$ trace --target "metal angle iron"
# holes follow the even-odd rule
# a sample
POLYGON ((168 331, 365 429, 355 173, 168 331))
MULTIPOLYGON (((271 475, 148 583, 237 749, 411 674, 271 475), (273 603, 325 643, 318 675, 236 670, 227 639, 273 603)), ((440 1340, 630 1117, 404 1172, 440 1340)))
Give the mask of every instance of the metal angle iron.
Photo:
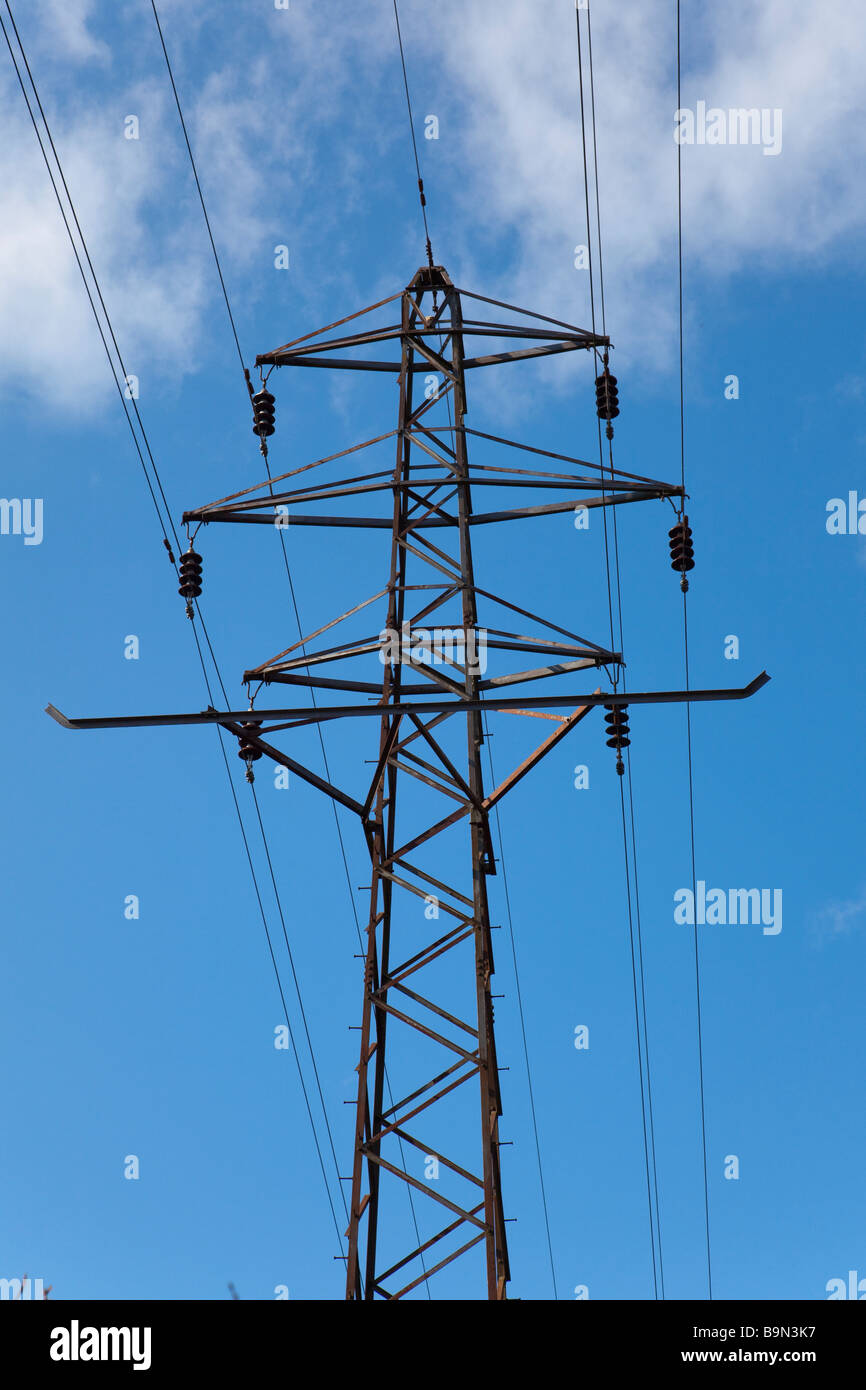
MULTIPOLYGON (((472 369, 574 351, 608 354, 608 337, 459 289, 441 266, 424 266, 401 293, 256 358, 257 368, 313 367, 393 373, 400 391, 397 430, 183 514, 186 524, 279 524, 281 511, 296 525, 389 530, 390 558, 386 585, 285 650, 243 672, 243 681, 366 696, 366 701, 70 720, 50 704, 47 713, 71 730, 217 724, 238 739, 245 762, 266 755, 358 817, 370 857, 370 899, 364 963, 346 1284, 347 1300, 405 1298, 458 1259, 480 1262, 488 1300, 504 1300, 510 1275, 500 1168, 499 1122, 502 1111, 491 986, 495 965, 486 879, 497 872, 489 813, 595 706, 604 706, 618 762, 626 739, 628 705, 748 699, 770 679, 764 671, 741 689, 623 692, 609 673, 624 667, 622 656, 477 585, 471 544, 473 527, 648 500, 684 501, 684 488, 472 430, 467 424, 466 373, 472 369), (367 716, 379 720, 378 749, 370 779, 356 795, 315 773, 269 740, 298 728, 367 716), (496 714, 548 719, 557 726, 496 787, 485 788, 481 759, 485 716, 496 714), (291 483, 296 475, 388 441, 396 445, 394 467, 302 487, 291 483), (578 466, 577 473, 470 463, 469 438, 578 466), (309 647, 338 624, 354 619, 375 602, 385 606, 385 629, 334 645, 309 647), (369 312, 399 303, 399 322, 333 337, 322 336, 369 312), (601 668, 614 688, 583 693, 562 690, 562 677, 601 668), (487 487, 512 491, 514 506, 476 513, 472 494, 487 487), (345 504, 347 499, 390 504, 383 514, 303 510, 311 504, 345 504), (421 1180, 403 1159, 408 1150, 434 1161, 443 1181, 421 1180), (479 624, 479 603, 520 622, 521 632, 479 624), (419 1237, 398 1195, 408 1186, 428 1236, 419 1237), (551 502, 519 505, 525 487, 568 494, 551 502), (504 696, 502 690, 556 680, 556 692, 504 696), (480 640, 505 668, 488 677, 477 657, 480 640), (502 322, 467 317, 481 303, 509 311, 502 322), (437 377, 437 388, 416 400, 420 373, 437 377), (419 941, 419 903, 436 903, 436 915, 423 916, 426 939, 419 941), (378 678, 362 680, 354 671, 376 659, 378 678), (398 650, 383 656, 382 633, 395 634, 398 650), (451 872, 456 834, 460 836, 460 873, 451 872), (398 1085, 396 1104, 387 1092, 386 1079, 398 1085), (419 629, 434 614, 443 627, 419 629)), ((256 431, 273 431, 273 398, 254 401, 256 431)), ((605 379, 602 406, 613 416, 615 378, 605 379)))

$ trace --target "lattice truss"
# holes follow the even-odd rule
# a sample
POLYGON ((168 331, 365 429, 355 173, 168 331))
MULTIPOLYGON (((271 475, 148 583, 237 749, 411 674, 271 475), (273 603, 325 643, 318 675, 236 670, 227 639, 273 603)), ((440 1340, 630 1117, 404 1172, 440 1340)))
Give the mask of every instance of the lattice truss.
MULTIPOLYGON (((614 725, 626 705, 745 699, 770 681, 764 671, 743 688, 625 692, 616 679, 621 656, 476 584, 472 553, 473 527, 648 499, 683 499, 683 488, 476 431, 466 424, 466 373, 475 368, 564 352, 605 350, 607 338, 455 288, 441 266, 421 269, 403 292, 257 359, 260 368, 306 366, 395 373, 400 394, 397 429, 184 514, 189 526, 219 522, 385 529, 390 532, 390 562, 385 585, 292 646, 244 673, 252 695, 250 708, 70 719, 52 704, 46 710, 64 729, 82 730, 217 724, 238 738, 245 760, 267 755, 359 817, 371 860, 346 1290, 347 1299, 403 1298, 428 1288, 431 1277, 457 1260, 484 1264, 488 1299, 504 1299, 509 1273, 499 1162, 501 1101, 494 1035, 492 930, 485 883, 496 870, 489 820, 491 810, 597 704, 609 706, 614 725), (378 754, 362 786, 343 789, 315 773, 270 739, 318 723, 365 718, 379 722, 378 754), (497 785, 485 788, 481 759, 486 717, 500 713, 551 719, 555 729, 497 785), (396 448, 395 462, 381 471, 343 476, 345 458, 389 442, 396 448), (262 686, 306 687, 311 702, 264 709, 254 703, 262 686), (333 329, 398 303, 400 322, 332 338, 333 329), (566 677, 602 667, 612 689, 576 695, 566 677), (508 314, 499 323, 464 317, 463 302, 492 305, 508 314), (471 439, 495 445, 495 463, 469 462, 471 439), (477 497, 509 500, 507 508, 474 510, 477 497), (512 449, 545 461, 530 468, 512 449), (323 514, 309 509, 324 503, 340 508, 323 514), (297 481, 318 467, 317 482, 297 481)), ((672 532, 672 568, 686 574, 684 516, 672 532)), ((252 397, 264 453, 274 398, 252 397)), ((190 551, 180 565, 185 565, 199 571, 200 556, 190 551)), ((351 563, 328 567, 351 576, 351 563)))
POLYGON ((379 528, 390 532, 390 563, 384 587, 244 674, 252 689, 274 685, 314 689, 322 700, 273 723, 264 715, 221 723, 359 816, 371 862, 349 1241, 347 1298, 402 1298, 466 1252, 484 1253, 488 1298, 504 1298, 509 1269, 499 1161, 501 1103, 491 988, 494 960, 486 878, 497 871, 489 824, 491 810, 594 706, 561 689, 563 678, 600 666, 611 676, 621 656, 476 583, 472 553, 473 528, 589 508, 683 495, 680 487, 484 434, 466 425, 466 375, 475 368, 557 353, 607 348, 608 338, 455 289, 443 268, 423 268, 402 293, 362 314, 397 305, 400 322, 329 337, 358 315, 257 358, 260 368, 301 366, 397 373, 400 414, 396 430, 184 514, 184 522, 379 528), (378 753, 367 786, 351 791, 331 784, 272 743, 272 735, 314 722, 365 716, 379 719, 378 753), (495 711, 551 721, 553 729, 496 787, 485 787, 481 758, 485 717, 495 711), (394 466, 355 473, 355 457, 394 447, 394 466), (464 301, 508 311, 501 322, 464 317, 464 301), (470 463, 469 444, 475 435, 500 463, 470 463), (511 502, 505 509, 489 510, 488 497, 511 502))

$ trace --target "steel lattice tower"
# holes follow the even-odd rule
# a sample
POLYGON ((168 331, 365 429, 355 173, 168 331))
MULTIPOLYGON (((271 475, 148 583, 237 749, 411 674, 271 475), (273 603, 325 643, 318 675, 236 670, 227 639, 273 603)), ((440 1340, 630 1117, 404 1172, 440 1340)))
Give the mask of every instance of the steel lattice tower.
POLYGON ((606 350, 608 338, 457 289, 441 267, 421 268, 403 292, 371 308, 399 302, 400 322, 338 337, 322 336, 368 310, 255 359, 259 368, 300 366, 395 373, 400 391, 397 430, 357 448, 396 439, 395 467, 308 486, 287 485, 305 467, 184 514, 188 526, 221 522, 303 525, 381 529, 391 532, 387 585, 293 646, 243 673, 249 686, 278 684, 357 696, 358 703, 70 721, 48 706, 66 728, 217 723, 239 738, 251 759, 265 754, 358 816, 372 863, 364 970, 346 1289, 348 1299, 403 1298, 454 1261, 483 1245, 487 1298, 504 1300, 510 1276, 499 1160, 501 1103, 491 984, 495 965, 486 878, 497 871, 489 822, 491 809, 596 706, 749 696, 768 679, 764 674, 742 690, 629 693, 614 690, 583 695, 561 690, 563 677, 594 667, 615 675, 622 656, 477 585, 472 554, 472 527, 643 500, 684 497, 681 487, 518 444, 512 447, 583 468, 580 473, 469 463, 469 437, 508 447, 514 443, 467 426, 466 374, 475 368, 563 352, 606 350), (356 794, 332 784, 271 743, 270 736, 324 721, 371 718, 379 720, 378 754, 370 781, 356 794), (486 714, 502 711, 553 720, 555 730, 496 786, 485 788, 481 757, 486 714), (354 619, 375 602, 383 605, 384 630, 336 645, 310 646, 336 625, 354 619), (373 516, 347 511, 311 515, 309 505, 349 500, 392 503, 373 516), (490 487, 515 499, 507 509, 475 511, 474 496, 490 487), (493 322, 464 316, 464 300, 508 310, 508 320, 493 322), (503 695, 512 686, 536 689, 538 681, 558 683, 556 693, 503 695), (526 488, 546 491, 554 501, 518 506, 526 488), (487 675, 481 651, 515 666, 487 675), (500 612, 521 620, 522 633, 495 626, 500 612), (417 374, 437 376, 438 388, 421 396, 417 374), (471 355, 466 346, 487 339, 500 351, 471 355), (363 662, 376 664, 377 680, 358 677, 363 662), (420 1163, 435 1167, 436 1177, 418 1177, 420 1163), (358 359, 359 347, 380 355, 358 359))

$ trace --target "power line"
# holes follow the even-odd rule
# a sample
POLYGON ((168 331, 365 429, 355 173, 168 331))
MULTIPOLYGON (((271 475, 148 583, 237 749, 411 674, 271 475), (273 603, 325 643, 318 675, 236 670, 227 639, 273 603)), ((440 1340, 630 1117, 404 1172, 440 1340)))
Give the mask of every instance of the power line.
MULTIPOLYGON (((313 1135, 315 1147, 339 1246, 342 1242, 341 1232, 333 1202, 309 1097, 302 1069, 283 986, 263 903, 236 792, 229 768, 222 737, 220 737, 220 747, 225 764, 227 777, 235 808, 254 887, 255 894, 265 932, 270 956, 285 1017, 302 1092, 313 1135)), ((302 1003, 301 1010, 320 1097, 324 1106, 319 1079, 302 1003)), ((326 1115, 326 1126, 335 1165, 337 1164, 333 1141, 326 1115)), ((294 968, 294 964, 289 950, 292 971, 300 1003, 300 990, 294 968)), ((263 827, 259 815, 259 821, 270 867, 270 859, 263 827)), ((282 921, 282 911, 280 907, 280 917, 282 921)), ((285 935, 285 925, 283 921, 283 929, 285 935)), ((276 883, 273 888, 276 894, 276 883)))
POLYGON ((644 1043, 647 1066, 647 1096, 657 1234, 661 1299, 665 1299, 664 1272, 660 1217, 660 1203, 658 1187, 658 1169, 656 1153, 652 1091, 652 1074, 647 1017, 645 975, 643 958, 642 927, 637 862, 637 852, 631 760, 631 750, 627 749, 626 764, 630 813, 630 834, 632 850, 632 871, 635 888, 635 904, 636 932, 641 993, 641 1007, 644 1031, 644 1043))
MULTIPOLYGON (((646 1106, 650 1145, 660 1292, 664 1300, 664 1275, 652 1091, 652 1074, 646 1001, 646 993, 638 871, 631 753, 629 748, 626 755, 627 774, 626 778, 631 832, 631 869, 634 886, 634 912, 637 946, 637 963, 640 980, 640 1013, 643 1030, 643 1043, 646 1066, 646 1106)), ((597 229, 599 275, 602 323, 602 333, 606 335, 602 234, 600 211, 595 94, 591 25, 591 8, 587 5, 587 27, 591 107, 593 159, 597 229)), ((618 517, 615 509, 612 517, 615 563, 619 640, 620 651, 624 649, 623 623, 618 538, 618 517)), ((608 457, 612 484, 614 477, 613 440, 608 439, 608 457)), ((626 871, 628 876, 628 854, 625 822, 623 824, 626 871)), ((634 946, 630 902, 629 921, 634 973, 634 946)), ((623 690, 627 690, 627 677, 622 673, 623 690)), ((621 809, 624 821, 625 804, 621 795, 621 809)), ((636 1022, 638 1013, 638 1001, 635 995, 636 1022)), ((601 446, 601 424, 599 420, 599 442, 601 446)))
MULTIPOLYGON (((180 551, 180 544, 158 471, 135 399, 130 397, 146 451, 166 513, 168 527, 164 524, 161 512, 127 405, 79 253, 13 48, 1 14, 0 24, 43 158, 115 382, 163 534, 163 541, 174 563, 174 558, 165 535, 169 528, 180 551)), ((128 377, 123 360, 62 167, 9 1, 5 0, 8 14, 71 213, 124 380, 128 377)), ((220 732, 220 746, 246 852, 275 970, 279 992, 285 1009, 285 996, 271 942, 256 875, 220 732)), ((287 1009, 286 1017, 305 1101, 313 1130, 313 1136, 339 1243, 340 1233, 322 1160, 321 1152, 287 1009)), ((199 608, 200 621, 224 700, 228 703, 225 687, 203 618, 199 608)), ((193 624, 193 635, 209 698, 213 704, 213 696, 198 636, 193 624)), ((325 1122, 330 1134, 326 1113, 325 1122)))
MULTIPOLYGON (((345 879, 358 942, 363 952, 363 941, 355 902, 344 839, 336 803, 332 798, 331 802, 345 879)), ((304 636, 284 539, 281 533, 282 552, 299 636, 304 636)), ((321 722, 316 724, 326 778, 329 783, 333 783, 321 722)), ((412 1189, 407 1186, 407 1191, 411 1214, 419 1245, 421 1241, 412 1189)), ((386 1068, 385 1080, 390 1102, 393 1103, 390 1079, 386 1068)), ((315 690, 311 685, 309 692, 313 708, 318 708, 315 690)), ((429 1282, 424 1281, 428 1300, 432 1300, 429 1282)), ((399 1138, 399 1146, 402 1157, 405 1153, 403 1140, 399 1138)), ((269 481, 271 477, 267 456, 265 460, 269 481)), ((302 640, 300 644, 302 652, 306 656, 306 645, 302 640)), ((423 1253, 421 1257, 422 1268, 426 1268, 423 1253)))
MULTIPOLYGON (((531 1069, 516 950, 499 811, 497 805, 495 815, 503 873, 504 888, 523 1044, 530 1104, 548 1249, 554 1293, 554 1298, 558 1298, 548 1207, 544 1182, 540 1143, 531 1074, 531 1069)), ((414 120, 398 11, 397 0, 393 0, 393 4, 408 113, 411 140, 417 176, 420 201, 425 233, 428 264, 433 268, 433 258, 426 211, 426 202, 414 126, 414 120)), ((488 741, 488 755, 492 780, 495 785, 492 757, 488 741)), ((454 428, 449 397, 447 406, 450 428, 454 428)), ((434 291, 434 307, 437 300, 434 291)), ((488 723, 485 716, 485 732, 488 723)), ((440 347, 443 340, 440 334, 440 347)))
MULTIPOLYGON (((694 947, 701 1129, 703 1169, 708 1292, 710 1302, 713 1297, 710 1226, 705 1094, 702 1034, 702 1007, 697 915, 695 912, 694 933, 694 947)), ((682 144, 677 141, 677 216, 680 427, 681 483, 685 493, 685 427, 684 356, 682 188, 682 144)), ((686 702, 686 724, 688 764, 690 846, 693 902, 696 902, 696 865, 692 741, 690 704, 686 702)), ((677 110, 681 110, 681 0, 676 0, 676 54, 677 110)), ((683 614, 685 689, 689 689, 690 671, 688 637, 687 590, 683 587, 683 614)))
MULTIPOLYGON (((507 919, 508 923, 525 1065, 526 1069, 528 1094, 536 1154, 546 1238, 554 1296, 558 1300, 558 1295, 552 1239, 539 1132, 524 1011, 506 863, 499 808, 498 803, 493 807, 499 845, 507 919)), ((492 756, 488 720, 486 712, 482 715, 492 786, 497 785, 492 756)), ((453 438, 454 428, 450 394, 445 398, 450 431, 453 438)), ((444 353, 444 334, 439 334, 440 351, 444 353)))
MULTIPOLYGON (((248 380, 245 362, 205 199, 165 39, 155 1, 151 0, 153 14, 203 215, 236 350, 244 378, 248 380)), ((262 839, 293 977, 308 1047, 335 1167, 339 1179, 339 1166, 312 1042, 310 1035, 300 986, 289 941, 281 899, 273 869, 269 846, 257 799, 253 787, 253 796, 262 839)), ((294 604, 294 590, 283 535, 279 533, 286 570, 294 604)), ((331 780, 320 729, 319 733, 327 777, 331 780)), ((265 446, 263 455, 269 479, 270 469, 265 446)), ((295 603, 295 612, 300 633, 300 621, 295 603)), ((339 822, 337 826, 345 859, 339 822)), ((344 1207, 348 1216, 344 1195, 341 1189, 344 1207)))
POLYGON ((426 200, 414 126, 414 120, 398 10, 397 0, 393 0, 393 5, 404 84, 407 106, 411 140, 417 177, 417 182, 425 235, 428 263, 431 269, 434 265, 426 208, 426 200))
MULTIPOLYGON (((277 905, 284 940, 297 995, 304 1029, 311 1058, 316 1084, 323 1112, 326 1116, 325 1102, 303 1002, 301 990, 294 962, 294 957, 290 943, 270 851, 258 801, 254 785, 251 789, 268 868, 277 905)), ((330 1125, 326 1125, 333 1158, 339 1177, 339 1166, 330 1125)))
MULTIPOLYGON (((595 176, 595 196, 598 248, 599 280, 602 335, 606 337, 606 321, 600 208, 596 130, 596 117, 591 25, 591 10, 587 3, 587 27, 591 108, 593 161, 595 176)), ((578 37, 579 35, 579 11, 576 11, 578 23, 578 37)))
MULTIPOLYGON (((548 1204, 545 1185, 539 1132, 535 1102, 525 1017, 519 971, 506 863, 498 802, 494 807, 494 811, 502 870, 504 894, 516 988, 518 1008, 527 1078, 528 1093, 536 1152, 540 1188, 554 1299, 558 1299, 558 1294, 548 1204)), ((492 756, 487 716, 485 711, 484 725, 492 787, 497 785, 492 756)))
MULTIPOLYGON (((134 396, 126 397, 117 375, 111 354, 81 259, 22 76, 5 24, 0 15, 0 22, 16 75, 52 186, 74 255, 132 436, 163 535, 163 542, 169 550, 166 532, 171 531, 178 549, 180 545, 157 470, 145 438, 145 443, 158 489, 167 515, 164 522, 143 454, 126 403, 128 398, 141 425, 134 396)), ((6 6, 23 61, 57 166, 59 174, 81 242, 84 255, 92 275, 97 296, 105 316, 107 329, 115 349, 124 381, 128 377, 99 287, 86 244, 62 170, 61 165, 10 5, 6 0, 6 6)))
MULTIPOLYGON (((625 802, 626 790, 620 782, 622 834, 637 1046, 654 1290, 655 1297, 664 1296, 664 1283, 648 1033, 636 846, 632 774, 630 752, 627 756, 627 788, 632 834, 632 854, 630 871, 625 802), (634 880, 634 910, 632 904, 632 875, 634 880)), ((589 80, 594 185, 602 334, 606 337, 602 238, 598 166, 596 113, 590 12, 587 5, 588 74, 589 80)), ((576 25, 580 90, 581 121, 592 331, 596 331, 595 305, 585 107, 580 12, 576 6, 576 25)), ((623 650, 623 624, 617 517, 615 509, 612 522, 619 651, 623 650)), ((602 506, 611 643, 614 647, 614 624, 607 508, 602 506)), ((598 438, 603 500, 605 459, 599 417, 598 438)), ((615 476, 612 439, 608 440, 608 456, 611 484, 615 476)), ((615 690, 621 678, 623 693, 627 689, 625 676, 617 668, 611 678, 615 690)))
MULTIPOLYGON (((634 887, 634 930, 632 924, 632 908, 629 900, 629 929, 631 946, 636 1022, 638 1017, 638 1003, 635 978, 634 940, 637 940, 637 968, 640 980, 640 1015, 643 1031, 643 1044, 646 1067, 646 1121, 649 1135, 660 1293, 664 1300, 664 1273, 652 1089, 652 1070, 650 1053, 638 870, 631 749, 626 753, 626 777, 631 837, 631 870, 634 887)), ((591 7, 587 5, 587 25, 593 156, 602 332, 606 336, 602 232, 600 209, 595 92, 591 24, 591 7)), ((619 640, 619 650, 624 648, 621 583, 618 538, 618 516, 615 508, 612 519, 615 566, 619 640)), ((625 802, 621 785, 621 811, 623 819, 624 857, 628 877, 628 853, 625 819, 625 802)), ((614 480, 613 440, 608 438, 608 459, 612 485, 614 480)), ((627 690, 627 676, 622 672, 622 689, 627 690)), ((598 436, 601 447, 601 423, 599 419, 598 436)), ((639 1037, 641 1024, 637 1024, 639 1037)))
MULTIPOLYGON (((186 151, 189 155, 189 161, 195 180, 199 201, 202 206, 202 211, 210 240, 211 252, 213 252, 215 267, 217 267, 217 274, 220 279, 220 286, 228 315, 229 322, 234 340, 240 366, 248 388, 251 394, 253 386, 249 386, 249 374, 247 370, 242 348, 240 344, 235 323, 235 318, 229 298, 227 286, 220 262, 220 255, 217 251, 217 247, 211 227, 209 213, 207 213, 207 205, 204 201, 204 194, 197 169, 195 158, 193 154, 188 132, 178 91, 171 65, 171 61, 168 55, 168 48, 163 33, 163 26, 161 26, 154 0, 149 0, 152 4, 153 16, 156 21, 157 30, 168 74, 171 84, 171 89, 174 94, 175 105, 178 109, 178 115, 186 146, 186 151)), ((291 965, 299 1004, 310 1052, 310 1058, 316 1079, 321 1106, 328 1132, 328 1138, 334 1160, 334 1164, 339 1178, 339 1165, 334 1145, 334 1138, 331 1133, 324 1096, 322 1093, 320 1079, 318 1079, 318 1070, 309 1031, 300 990, 300 985, 295 972, 295 962, 292 955, 292 950, 286 930, 285 917, 282 911, 282 900, 279 894, 277 883, 271 861, 271 855, 264 829, 264 825, 259 808, 259 803, 253 789, 253 797, 256 802, 256 814, 259 818, 259 824, 263 840, 265 856, 267 856, 268 868, 271 874, 271 881, 279 915, 282 925, 282 933, 284 933, 286 947, 291 965)), ((363 941, 361 941, 361 931, 352 889, 352 877, 349 872, 349 860, 346 854, 346 846, 343 840, 343 833, 336 802, 332 801, 331 803, 339 846, 346 883, 349 894, 349 901, 354 921, 354 926, 359 944, 363 948, 363 941)), ((286 548, 285 535, 279 529, 279 542, 282 552, 282 562, 285 568, 286 578, 288 582, 297 629, 297 635, 303 638, 303 628, 295 592, 295 583, 292 579, 292 570, 289 564, 289 557, 286 548)), ((317 723, 317 732, 321 750, 322 762, 327 780, 332 784, 331 769, 328 760, 328 754, 325 745, 324 733, 322 733, 321 723, 317 723)), ((262 438, 261 443, 261 456, 263 456, 265 469, 271 494, 275 492, 272 485, 271 466, 266 443, 262 438)), ((418 1239, 418 1244, 421 1244, 421 1235, 418 1226, 413 1194, 410 1187, 406 1189, 409 1194, 409 1202, 411 1214, 418 1239)), ((310 687, 310 698, 314 708, 317 708, 316 690, 310 687)), ((391 1092, 391 1083, 388 1079, 388 1074, 385 1074, 386 1086, 388 1086, 389 1098, 393 1099, 391 1092)), ((308 655, 305 643, 299 644, 304 656, 308 655)), ((430 1284, 424 1284, 427 1291, 427 1297, 431 1299, 430 1284)), ((403 1139, 399 1138, 400 1152, 403 1152, 403 1139)), ((347 1207, 344 1194, 340 1193, 343 1197, 343 1207, 347 1207)), ((424 203, 424 195, 423 188, 421 188, 421 199, 424 203)), ((421 1257, 421 1265, 424 1265, 424 1257, 421 1257)), ((430 250, 430 239, 428 239, 428 250, 430 250)), ((416 165, 417 163, 417 149, 416 151, 416 165)), ((427 220, 425 220, 425 227, 427 227, 427 220)), ((332 327, 339 327, 335 323, 332 327)), ((409 88, 406 95, 409 96, 409 88)), ((348 1215, 348 1207, 345 1214, 348 1215)), ((308 672, 309 667, 305 667, 308 672)))
MULTIPOLYGON (((548 1251, 554 1295, 554 1299, 558 1298, 552 1240, 539 1133, 525 1020, 507 873, 499 809, 498 803, 494 808, 502 869, 505 901, 514 972, 530 1106, 548 1251)), ((492 785, 496 785, 487 716, 484 712, 483 720, 492 785)), ((455 429, 450 395, 446 395, 446 406, 450 432, 452 437, 455 429)), ((439 334, 440 350, 444 352, 444 334, 439 334)))
POLYGON ((159 17, 154 0, 151 0, 152 8, 185 141, 206 226, 235 343, 242 370, 245 368, 244 360, 215 242, 191 145, 159 17))

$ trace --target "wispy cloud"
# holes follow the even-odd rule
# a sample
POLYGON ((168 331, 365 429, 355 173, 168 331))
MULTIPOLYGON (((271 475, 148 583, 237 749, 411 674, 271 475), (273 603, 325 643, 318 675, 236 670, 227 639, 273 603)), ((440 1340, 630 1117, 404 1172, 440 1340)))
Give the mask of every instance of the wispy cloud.
POLYGON ((31 0, 26 9, 29 26, 35 19, 38 23, 37 51, 57 59, 70 59, 74 61, 106 63, 110 61, 110 49, 107 43, 93 34, 90 26, 96 6, 94 0, 31 0))
MULTIPOLYGON (((721 278, 746 270, 774 274, 844 250, 844 237, 866 226, 866 191, 857 173, 866 152, 866 91, 858 75, 866 61, 866 14, 839 0, 794 12, 785 0, 769 0, 760 6, 736 0, 724 6, 689 7, 684 22, 683 106, 781 108, 785 136, 780 156, 765 159, 757 146, 683 146, 684 235, 688 274, 696 265, 721 278)), ((507 275, 526 299, 572 306, 587 319, 586 273, 573 269, 572 247, 586 239, 574 11, 572 5, 546 6, 544 19, 522 0, 480 0, 469 7, 446 4, 460 24, 443 19, 434 32, 444 52, 449 80, 460 91, 460 118, 441 137, 457 144, 450 157, 464 178, 459 229, 463 251, 483 268, 490 246, 512 246, 507 275)), ((636 1, 615 6, 596 2, 593 7, 593 49, 608 326, 623 350, 645 366, 665 361, 673 342, 676 205, 675 85, 673 15, 636 1)), ((420 6, 410 10, 420 24, 420 6)))
MULTIPOLYGON (((144 129, 154 132, 165 121, 165 98, 146 85, 129 90, 128 101, 110 121, 85 111, 51 123, 75 205, 130 372, 145 378, 177 370, 183 361, 184 345, 197 330, 204 299, 201 270, 176 225, 159 219, 168 174, 153 140, 126 141, 122 121, 127 111, 137 113, 144 129)), ((51 407, 81 412, 104 400, 110 384, 103 353, 75 261, 34 136, 7 89, 0 97, 0 117, 6 134, 0 154, 0 176, 4 189, 4 215, 0 232, 0 321, 5 325, 0 348, 0 381, 18 394, 37 393, 51 407)))
POLYGON ((816 913, 813 925, 815 933, 823 939, 832 939, 850 934, 866 924, 866 887, 858 898, 832 902, 816 913))
MULTIPOLYGON (((254 306, 268 290, 263 258, 283 239, 306 257, 305 274, 291 279, 296 310, 327 315, 332 300, 364 302, 398 286, 421 259, 401 79, 390 8, 293 0, 290 11, 264 11, 259 4, 196 8, 164 0, 161 9, 218 242, 233 290, 254 306)), ((403 0, 401 12, 436 253, 466 285, 589 324, 588 276, 574 266, 574 247, 585 240, 575 13, 571 3, 537 6, 521 0, 441 0, 432 27, 428 0, 403 0), (439 140, 423 141, 423 117, 440 116, 439 140)), ((852 255, 849 241, 866 227, 866 193, 858 173, 866 158, 866 14, 842 0, 797 10, 786 0, 731 0, 730 5, 688 7, 682 104, 779 108, 783 112, 784 148, 770 160, 755 146, 688 146, 683 149, 686 280, 699 267, 723 283, 745 271, 772 275, 852 255)), ((218 292, 148 5, 97 25, 90 0, 39 0, 27 13, 27 34, 69 180, 129 358, 151 375, 177 378, 206 352, 205 315, 218 292), (142 118, 142 140, 123 139, 122 118, 133 111, 142 118)), ((648 376, 671 364, 675 346, 676 151, 673 16, 634 0, 616 6, 595 0, 593 38, 607 326, 623 359, 648 376)), ((105 366, 18 90, 7 68, 0 71, 5 216, 0 231, 0 388, 21 391, 50 354, 58 372, 52 398, 65 409, 104 401, 105 366)), ((550 365, 568 378, 568 361, 550 365)))
MULTIPOLYGON (((306 243, 317 273, 293 277, 301 301, 313 299, 327 315, 327 287, 353 299, 367 291, 353 244, 353 217, 370 215, 374 171, 406 131, 383 123, 359 134, 356 91, 370 92, 395 60, 388 13, 368 15, 349 5, 337 24, 321 7, 299 3, 280 13, 254 4, 232 7, 190 8, 165 0, 159 7, 219 250, 236 300, 254 304, 273 287, 273 246, 290 240, 294 255, 306 243)), ((112 13, 96 39, 94 6, 86 1, 38 0, 21 29, 80 219, 129 370, 153 382, 174 382, 201 365, 213 345, 205 332, 205 317, 220 298, 200 210, 150 8, 112 13), (124 120, 133 113, 139 120, 140 138, 125 139, 124 120)), ((7 54, 7 67, 0 62, 0 116, 5 134, 0 159, 5 211, 0 234, 0 390, 38 394, 47 408, 80 413, 101 408, 112 386, 71 250, 7 54), (52 365, 50 393, 40 380, 49 351, 52 365)))

